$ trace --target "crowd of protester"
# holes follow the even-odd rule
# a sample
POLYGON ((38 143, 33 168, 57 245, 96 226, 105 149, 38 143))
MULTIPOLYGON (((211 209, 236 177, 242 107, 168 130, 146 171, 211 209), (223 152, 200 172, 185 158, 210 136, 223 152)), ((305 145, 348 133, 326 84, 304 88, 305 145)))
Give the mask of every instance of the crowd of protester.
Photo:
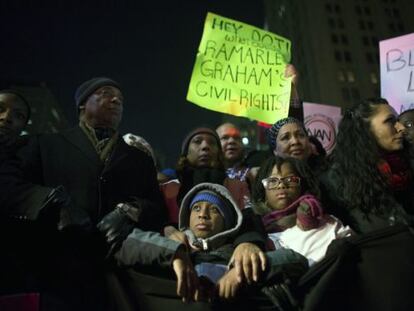
MULTIPOLYGON (((17 294, 39 293, 38 310, 205 310, 411 310, 414 306, 411 290, 414 280, 412 260, 414 255, 413 222, 413 133, 414 111, 406 111, 399 116, 384 98, 365 99, 345 111, 339 127, 336 147, 328 157, 316 138, 310 137, 304 126, 297 92, 293 86, 290 116, 276 122, 267 131, 269 151, 265 159, 253 165, 247 160, 239 129, 234 124, 224 123, 213 129, 205 127, 191 128, 181 144, 181 153, 174 169, 160 170, 152 146, 143 138, 134 134, 121 135, 117 130, 122 118, 124 100, 121 86, 111 78, 97 77, 82 83, 74 94, 80 122, 75 127, 58 133, 19 136, 30 118, 30 105, 23 96, 14 90, 0 90, 0 204, 1 210, 0 307, 17 294)), ((289 64, 285 74, 294 76, 292 83, 297 84, 294 68, 289 64)))

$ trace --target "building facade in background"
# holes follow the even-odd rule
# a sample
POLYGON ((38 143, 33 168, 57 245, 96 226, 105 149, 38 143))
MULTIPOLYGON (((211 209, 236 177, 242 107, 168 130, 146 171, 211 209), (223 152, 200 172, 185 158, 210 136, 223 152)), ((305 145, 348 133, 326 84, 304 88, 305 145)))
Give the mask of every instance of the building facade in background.
POLYGON ((379 41, 390 38, 414 32, 414 20, 412 16, 414 9, 414 2, 410 0, 351 0, 347 1, 333 0, 265 0, 266 16, 266 26, 268 30, 288 38, 292 41, 292 63, 298 68, 300 75, 299 91, 304 100, 312 102, 338 106, 345 108, 362 98, 380 96, 379 49, 379 41))

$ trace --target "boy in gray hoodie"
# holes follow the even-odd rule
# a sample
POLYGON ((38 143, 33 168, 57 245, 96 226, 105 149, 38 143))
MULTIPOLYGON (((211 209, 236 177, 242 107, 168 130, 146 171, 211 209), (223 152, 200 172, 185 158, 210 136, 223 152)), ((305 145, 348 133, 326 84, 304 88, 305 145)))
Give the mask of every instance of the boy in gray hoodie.
MULTIPOLYGON (((158 233, 134 229, 123 242, 121 246, 114 256, 119 265, 134 268, 142 271, 161 274, 163 269, 167 274, 174 271, 177 279, 177 295, 182 297, 184 301, 199 300, 210 300, 218 297, 224 299, 236 297, 240 290, 245 290, 249 288, 248 284, 240 283, 231 264, 231 260, 235 247, 233 243, 239 232, 242 222, 242 214, 228 190, 223 186, 211 183, 201 183, 192 188, 183 199, 180 209, 179 220, 179 230, 185 234, 188 240, 188 244, 183 244, 180 239, 176 240, 162 236, 158 233)), ((304 257, 288 249, 284 249, 273 252, 266 253, 267 261, 266 270, 262 273, 259 283, 264 284, 275 277, 279 280, 286 276, 297 278, 307 270, 307 262, 304 257)))

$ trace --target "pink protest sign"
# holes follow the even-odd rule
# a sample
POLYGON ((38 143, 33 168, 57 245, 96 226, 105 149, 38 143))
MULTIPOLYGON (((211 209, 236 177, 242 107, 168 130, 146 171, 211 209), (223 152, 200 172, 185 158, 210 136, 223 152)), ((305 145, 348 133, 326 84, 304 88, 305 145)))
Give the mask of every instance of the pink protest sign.
POLYGON ((304 114, 304 123, 309 135, 315 136, 322 144, 328 154, 332 151, 335 145, 336 141, 337 130, 339 123, 341 119, 341 108, 339 107, 327 105, 311 103, 303 102, 304 114))
POLYGON ((380 52, 381 91, 381 96, 389 101, 398 114, 409 109, 414 109, 414 33, 381 41, 379 42, 380 52))

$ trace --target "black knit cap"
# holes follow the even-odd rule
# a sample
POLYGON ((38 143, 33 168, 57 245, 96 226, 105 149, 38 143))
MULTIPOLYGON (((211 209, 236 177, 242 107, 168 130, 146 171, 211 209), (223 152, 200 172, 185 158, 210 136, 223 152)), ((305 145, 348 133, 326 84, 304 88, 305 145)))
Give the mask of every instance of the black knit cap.
POLYGON ((181 153, 181 155, 186 156, 188 152, 189 143, 193 137, 199 134, 208 134, 214 137, 216 140, 218 147, 221 148, 221 144, 220 139, 217 134, 215 130, 205 127, 200 127, 191 131, 185 138, 182 144, 181 153))
POLYGON ((112 86, 117 88, 120 89, 120 85, 115 81, 109 78, 105 77, 96 77, 82 83, 77 89, 75 93, 75 97, 76 105, 79 108, 91 94, 101 87, 106 86, 112 86))

